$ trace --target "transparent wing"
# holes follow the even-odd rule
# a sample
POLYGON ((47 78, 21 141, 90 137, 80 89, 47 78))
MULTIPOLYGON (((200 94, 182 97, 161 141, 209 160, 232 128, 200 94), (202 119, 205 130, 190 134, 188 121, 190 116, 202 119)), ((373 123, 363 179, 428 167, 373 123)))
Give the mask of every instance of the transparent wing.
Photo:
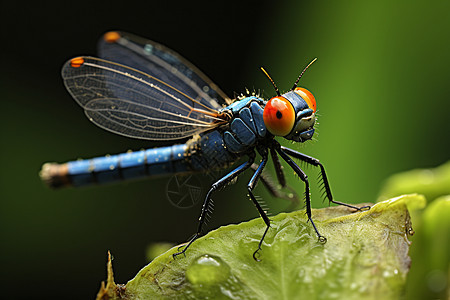
POLYGON ((192 64, 175 52, 155 42, 135 36, 129 33, 112 31, 105 34, 100 40, 98 45, 99 51, 99 56, 104 59, 112 61, 137 69, 163 81, 177 89, 185 93, 192 98, 209 107, 217 110, 221 108, 223 103, 226 106, 232 102, 218 86, 214 84, 211 80, 192 64))
POLYGON ((78 57, 69 61, 63 66, 62 75, 66 87, 75 100, 83 107, 88 118, 102 128, 129 137, 152 140, 169 140, 185 138, 211 129, 224 122, 219 116, 218 112, 193 99, 181 91, 167 84, 160 80, 142 72, 113 62, 91 57, 78 57))

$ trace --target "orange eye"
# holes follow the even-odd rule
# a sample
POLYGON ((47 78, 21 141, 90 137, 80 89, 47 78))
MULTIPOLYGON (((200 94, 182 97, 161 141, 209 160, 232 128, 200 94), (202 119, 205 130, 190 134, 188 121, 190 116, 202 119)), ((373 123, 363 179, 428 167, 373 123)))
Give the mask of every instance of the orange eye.
POLYGON ((286 99, 282 97, 274 97, 268 101, 264 109, 263 114, 263 119, 267 129, 274 135, 279 136, 284 136, 288 134, 293 128, 295 121, 295 114, 294 109, 291 103, 286 99))
POLYGON ((301 87, 297 87, 294 91, 302 97, 307 103, 310 108, 315 112, 316 112, 316 101, 314 97, 311 92, 306 89, 301 87))

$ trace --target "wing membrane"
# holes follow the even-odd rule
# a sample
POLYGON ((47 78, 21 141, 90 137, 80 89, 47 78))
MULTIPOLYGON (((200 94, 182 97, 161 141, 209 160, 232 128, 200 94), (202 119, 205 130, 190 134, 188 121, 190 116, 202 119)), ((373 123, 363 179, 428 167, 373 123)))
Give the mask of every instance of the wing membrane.
POLYGON ((124 32, 107 32, 99 42, 98 48, 100 57, 112 61, 140 70, 167 83, 177 89, 182 91, 192 98, 209 107, 217 110, 223 107, 221 104, 229 105, 232 101, 211 80, 192 64, 175 52, 155 42, 124 32))
POLYGON ((185 138, 197 133, 203 132, 212 129, 223 121, 217 117, 217 111, 194 99, 177 89, 154 77, 137 70, 113 62, 91 57, 81 57, 67 62, 63 67, 62 74, 66 87, 75 100, 83 107, 88 118, 100 127, 118 134, 135 138, 154 140, 169 140, 185 138), (79 60, 83 63, 73 63, 79 60))

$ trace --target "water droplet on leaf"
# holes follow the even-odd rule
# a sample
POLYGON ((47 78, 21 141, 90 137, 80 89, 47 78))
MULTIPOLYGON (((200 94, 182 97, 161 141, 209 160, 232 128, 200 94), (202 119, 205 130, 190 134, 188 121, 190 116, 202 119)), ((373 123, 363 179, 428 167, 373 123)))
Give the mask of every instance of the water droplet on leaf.
POLYGON ((203 255, 194 260, 193 262, 187 269, 185 274, 188 281, 195 285, 213 285, 218 284, 227 280, 230 275, 230 268, 221 258, 213 256, 207 255, 203 255))

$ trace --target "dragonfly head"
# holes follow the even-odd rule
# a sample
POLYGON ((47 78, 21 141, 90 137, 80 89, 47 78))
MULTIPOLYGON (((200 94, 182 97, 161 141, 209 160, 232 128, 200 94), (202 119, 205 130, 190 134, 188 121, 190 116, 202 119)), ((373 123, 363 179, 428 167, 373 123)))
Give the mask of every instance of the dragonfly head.
POLYGON ((282 136, 287 139, 299 142, 303 142, 310 139, 313 135, 314 131, 314 126, 316 119, 315 115, 316 109, 316 102, 314 96, 309 91, 304 88, 298 87, 294 87, 296 88, 284 94, 272 98, 266 103, 263 114, 263 118, 267 129, 275 136, 282 136))

